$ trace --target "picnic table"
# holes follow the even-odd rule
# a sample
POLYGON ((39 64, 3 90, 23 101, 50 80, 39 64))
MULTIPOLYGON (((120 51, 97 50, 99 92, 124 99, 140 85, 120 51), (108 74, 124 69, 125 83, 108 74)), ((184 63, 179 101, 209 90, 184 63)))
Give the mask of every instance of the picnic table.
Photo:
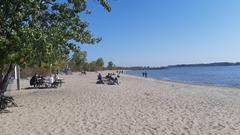
POLYGON ((42 78, 37 78, 36 82, 34 83, 36 84, 31 84, 30 82, 30 85, 34 85, 34 87, 41 88, 54 88, 61 87, 62 86, 63 78, 59 78, 54 80, 55 79, 47 78, 48 79, 42 78))

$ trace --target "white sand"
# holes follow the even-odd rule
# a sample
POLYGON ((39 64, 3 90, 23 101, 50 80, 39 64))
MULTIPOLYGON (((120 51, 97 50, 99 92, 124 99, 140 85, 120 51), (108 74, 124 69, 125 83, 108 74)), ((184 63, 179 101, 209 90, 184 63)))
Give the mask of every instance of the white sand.
MULTIPOLYGON (((81 76, 78 74, 68 76, 64 76, 65 82, 61 88, 55 89, 25 90, 8 92, 7 94, 15 97, 16 103, 23 107, 10 108, 11 113, 4 113, 0 114, 0 135, 78 135, 133 135, 185 135, 205 135, 209 134, 232 135, 240 135, 240 89, 235 89, 192 85, 146 79, 125 75, 120 78, 121 85, 117 86, 95 84, 97 73, 88 73, 87 76, 81 76)), ((27 87, 29 82, 24 81, 24 87, 27 87)))

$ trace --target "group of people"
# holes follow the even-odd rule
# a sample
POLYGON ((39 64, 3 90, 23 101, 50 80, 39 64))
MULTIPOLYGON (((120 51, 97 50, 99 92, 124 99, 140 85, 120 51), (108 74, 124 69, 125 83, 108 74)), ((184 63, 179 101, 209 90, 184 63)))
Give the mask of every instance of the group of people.
POLYGON ((119 74, 123 74, 124 72, 124 70, 117 70, 116 72, 119 74))
POLYGON ((61 80, 60 79, 56 73, 53 77, 53 75, 50 75, 48 79, 46 79, 41 75, 36 74, 31 78, 30 83, 31 87, 33 84, 34 88, 36 87, 40 87, 40 86, 45 84, 45 86, 49 85, 51 87, 56 87, 58 84, 57 80, 61 80))
POLYGON ((146 78, 148 77, 146 76, 148 76, 146 71, 144 71, 143 73, 142 71, 142 76, 146 78))
POLYGON ((45 78, 41 75, 35 74, 30 80, 30 85, 32 86, 33 84, 34 88, 38 86, 44 82, 45 78))
POLYGON ((106 81, 104 82, 103 78, 101 73, 99 73, 97 77, 98 79, 97 84, 106 84, 104 83, 106 82, 107 84, 111 85, 115 85, 115 84, 119 85, 119 83, 118 78, 121 76, 117 75, 117 76, 113 73, 108 73, 105 77, 105 79, 106 81))
POLYGON ((67 67, 65 69, 64 67, 63 73, 66 75, 72 75, 72 71, 71 68, 67 67))
POLYGON ((86 75, 87 74, 86 71, 82 71, 81 70, 80 75, 86 75))

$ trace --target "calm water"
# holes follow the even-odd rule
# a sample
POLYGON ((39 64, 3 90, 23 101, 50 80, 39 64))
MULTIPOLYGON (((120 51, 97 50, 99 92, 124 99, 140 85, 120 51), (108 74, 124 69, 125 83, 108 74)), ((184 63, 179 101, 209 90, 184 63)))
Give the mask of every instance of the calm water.
POLYGON ((149 77, 162 80, 166 80, 182 82, 186 83, 203 84, 221 86, 233 87, 237 87, 240 88, 240 66, 215 66, 211 67, 189 67, 173 68, 158 70, 138 70, 128 71, 128 74, 140 76, 142 76, 142 72, 145 71, 148 73, 148 77, 149 77))

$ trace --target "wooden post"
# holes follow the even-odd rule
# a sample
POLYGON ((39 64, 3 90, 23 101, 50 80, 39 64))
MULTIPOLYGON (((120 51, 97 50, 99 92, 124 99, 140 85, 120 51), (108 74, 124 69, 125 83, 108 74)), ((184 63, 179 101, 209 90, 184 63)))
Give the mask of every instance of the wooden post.
POLYGON ((52 64, 50 64, 50 71, 49 72, 51 76, 52 73, 52 64))

